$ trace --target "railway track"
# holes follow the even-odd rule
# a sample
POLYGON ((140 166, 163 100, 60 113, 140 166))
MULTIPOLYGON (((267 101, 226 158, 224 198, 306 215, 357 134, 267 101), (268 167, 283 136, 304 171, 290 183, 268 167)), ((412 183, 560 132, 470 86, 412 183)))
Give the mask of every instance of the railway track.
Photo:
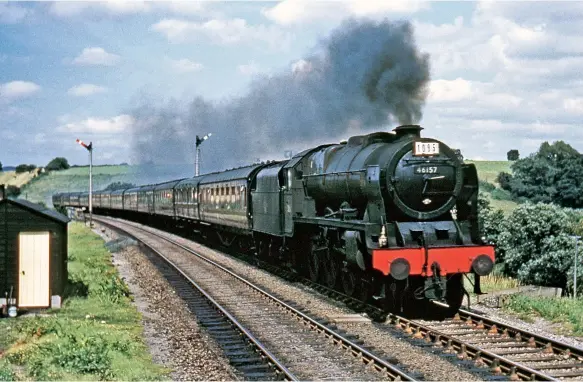
POLYGON ((388 314, 376 307, 332 289, 328 288, 275 265, 245 255, 241 255, 245 260, 254 262, 260 267, 292 281, 300 282, 331 298, 341 301, 357 312, 365 312, 377 321, 383 321, 387 335, 395 335, 395 330, 420 346, 438 348, 447 356, 458 361, 471 365, 470 371, 488 371, 493 378, 488 379, 506 378, 512 380, 583 380, 583 350, 521 329, 463 309, 452 319, 428 321, 420 320, 412 320, 392 314, 388 314))
POLYGON ((171 269, 174 275, 167 277, 171 283, 179 282, 177 290, 193 308, 198 320, 202 308, 202 319, 209 317, 209 334, 224 334, 217 342, 235 341, 245 337, 244 342, 252 344, 254 356, 245 351, 244 344, 237 344, 237 350, 225 353, 236 368, 244 373, 245 379, 270 379, 307 380, 322 379, 389 380, 418 380, 416 376, 407 373, 362 345, 358 338, 335 328, 326 321, 309 317, 291 304, 276 297, 202 255, 164 235, 149 230, 132 223, 104 218, 94 217, 98 222, 135 239, 164 261, 166 268, 171 269), (204 297, 205 301, 192 297, 192 287, 198 290, 197 294, 204 297), (229 331, 234 327, 238 333, 238 338, 229 331), (221 316, 209 313, 209 306, 221 316), (269 365, 269 370, 262 366, 269 365))

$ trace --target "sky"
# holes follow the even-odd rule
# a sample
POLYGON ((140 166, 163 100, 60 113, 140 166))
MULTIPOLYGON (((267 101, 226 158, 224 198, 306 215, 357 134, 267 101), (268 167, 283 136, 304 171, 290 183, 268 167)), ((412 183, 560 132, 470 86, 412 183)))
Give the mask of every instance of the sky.
MULTIPOLYGON (((424 129, 422 133, 461 150, 465 157, 477 160, 505 160, 508 149, 518 149, 522 157, 536 151, 542 142, 564 140, 583 153, 583 134, 580 121, 583 116, 583 2, 499 1, 454 2, 396 1, 308 1, 286 0, 279 2, 238 1, 234 2, 145 2, 141 1, 79 2, 0 2, 0 161, 4 166, 25 163, 45 165, 56 156, 66 157, 71 164, 87 164, 87 152, 74 141, 78 138, 94 144, 94 164, 137 163, 136 147, 144 109, 166 112, 177 105, 188 105, 196 98, 219 104, 229 104, 248 95, 256 81, 282 77, 306 64, 304 58, 313 55, 327 38, 347 20, 406 21, 411 23, 418 52, 429 55, 430 71, 426 100, 419 123, 424 129)), ((323 142, 333 143, 355 134, 369 132, 348 125, 334 133, 265 148, 265 152, 253 152, 250 156, 261 159, 281 159, 285 150, 298 151, 323 142)), ((189 149, 180 151, 184 163, 191 163, 195 136, 213 132, 213 126, 189 125, 188 120, 180 120, 185 126, 179 144, 189 149)), ((233 129, 231 137, 213 136, 201 146, 204 164, 230 153, 220 145, 225 139, 246 140, 233 129)), ((399 125, 394 120, 375 129, 388 131, 399 125)), ((162 162, 166 153, 156 153, 162 162)))

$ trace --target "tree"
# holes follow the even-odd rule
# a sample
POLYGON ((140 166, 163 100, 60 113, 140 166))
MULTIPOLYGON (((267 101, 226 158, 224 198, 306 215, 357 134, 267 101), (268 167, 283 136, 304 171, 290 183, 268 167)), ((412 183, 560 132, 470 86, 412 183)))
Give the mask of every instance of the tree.
POLYGON ((562 141, 558 141, 551 144, 544 142, 536 153, 532 154, 526 158, 516 160, 511 167, 513 172, 512 176, 504 180, 509 180, 504 186, 511 192, 513 197, 522 200, 527 200, 532 202, 555 203, 565 207, 579 208, 583 206, 583 195, 580 191, 583 186, 583 157, 574 148, 562 141))
POLYGON ((49 171, 54 171, 65 170, 69 168, 70 168, 70 166, 66 158, 60 157, 56 157, 48 163, 45 169, 49 171))
POLYGON ((0 172, 2 172, 3 171, 2 164, 0 161, 0 172))
POLYGON ((21 173, 28 172, 32 171, 38 167, 36 165, 32 165, 20 164, 22 165, 18 165, 15 170, 16 173, 21 173))
POLYGON ((131 188, 136 187, 136 185, 131 183, 125 182, 114 182, 110 184, 103 190, 109 190, 113 191, 118 190, 131 188))
POLYGON ((507 159, 510 161, 515 161, 519 159, 519 151, 515 149, 514 149, 507 151, 507 159))

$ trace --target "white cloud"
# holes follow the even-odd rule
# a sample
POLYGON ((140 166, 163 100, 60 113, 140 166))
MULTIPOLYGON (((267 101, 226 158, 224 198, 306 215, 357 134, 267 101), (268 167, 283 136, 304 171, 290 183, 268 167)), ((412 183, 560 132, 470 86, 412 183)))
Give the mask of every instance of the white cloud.
POLYGON ((431 81, 430 86, 429 100, 437 102, 448 102, 455 101, 455 102, 470 98, 472 94, 472 87, 471 82, 458 77, 457 79, 449 81, 447 80, 437 80, 431 81))
POLYGON ((49 10, 51 14, 60 17, 69 17, 91 12, 102 12, 111 15, 125 15, 146 12, 150 11, 151 6, 148 2, 132 0, 133 1, 84 1, 80 2, 62 1, 56 1, 51 4, 49 10))
POLYGON ((84 97, 82 96, 87 96, 95 94, 107 92, 107 88, 100 86, 92 84, 79 84, 81 85, 74 86, 69 89, 67 93, 70 95, 84 97))
POLYGON ((0 2, 0 23, 12 24, 18 23, 22 21, 31 14, 31 10, 12 3, 6 2, 0 2))
POLYGON ((134 118, 130 115, 125 114, 106 119, 90 118, 80 121, 67 123, 56 128, 60 132, 77 133, 102 134, 121 133, 128 133, 134 122, 134 118))
POLYGON ((294 74, 311 72, 313 68, 313 67, 312 63, 303 59, 301 59, 296 61, 291 64, 291 70, 294 74))
POLYGON ((106 52, 103 48, 99 47, 90 47, 84 49, 80 55, 73 60, 73 64, 89 66, 114 66, 118 61, 119 63, 120 56, 110 53, 106 52))
POLYGON ((289 0, 284 0, 269 8, 265 8, 261 11, 264 16, 272 21, 281 25, 290 25, 325 20, 338 21, 349 16, 381 18, 393 14, 405 14, 415 12, 428 6, 427 2, 414 0, 392 1, 367 0, 321 1, 289 0))
POLYGON ((568 98, 563 101, 563 106, 566 111, 572 113, 579 114, 583 114, 583 98, 568 98))
POLYGON ((199 15, 204 9, 204 2, 200 1, 163 1, 157 2, 133 0, 126 1, 122 0, 116 0, 112 1, 81 1, 77 2, 67 1, 56 1, 50 4, 49 11, 52 15, 63 18, 67 18, 77 16, 88 16, 92 17, 102 15, 114 17, 119 17, 140 14, 158 12, 185 15, 199 15))
POLYGON ((41 87, 34 82, 24 81, 12 81, 4 84, 0 84, 0 99, 8 100, 9 101, 21 98, 24 98, 29 96, 40 91, 41 87))
POLYGON ((247 76, 253 76, 261 72, 261 71, 258 65, 254 62, 251 62, 247 64, 242 64, 237 66, 237 71, 241 74, 247 76))
POLYGON ((162 34, 172 43, 181 43, 199 39, 202 37, 206 38, 216 43, 225 45, 243 42, 254 42, 259 41, 264 42, 274 47, 286 45, 290 37, 289 34, 285 33, 275 26, 255 25, 248 24, 246 20, 238 18, 233 19, 213 19, 203 22, 197 22, 175 19, 164 19, 151 26, 151 29, 162 34))
POLYGON ((188 73, 200 71, 204 68, 204 65, 200 63, 192 61, 188 59, 180 59, 178 60, 170 60, 171 67, 178 73, 188 73))

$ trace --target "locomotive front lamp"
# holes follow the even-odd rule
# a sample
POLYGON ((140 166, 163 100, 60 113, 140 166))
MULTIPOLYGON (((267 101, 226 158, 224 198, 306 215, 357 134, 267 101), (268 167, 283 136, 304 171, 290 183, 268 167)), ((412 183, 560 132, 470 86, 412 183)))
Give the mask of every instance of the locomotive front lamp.
POLYGON ((492 260, 489 256, 482 254, 477 257, 472 263, 472 268, 477 275, 481 276, 485 276, 489 274, 492 270, 494 264, 492 260))
POLYGON ((409 276, 410 272, 410 266, 409 261, 403 258, 399 258, 390 263, 390 273, 392 277, 396 280, 404 280, 409 276))

